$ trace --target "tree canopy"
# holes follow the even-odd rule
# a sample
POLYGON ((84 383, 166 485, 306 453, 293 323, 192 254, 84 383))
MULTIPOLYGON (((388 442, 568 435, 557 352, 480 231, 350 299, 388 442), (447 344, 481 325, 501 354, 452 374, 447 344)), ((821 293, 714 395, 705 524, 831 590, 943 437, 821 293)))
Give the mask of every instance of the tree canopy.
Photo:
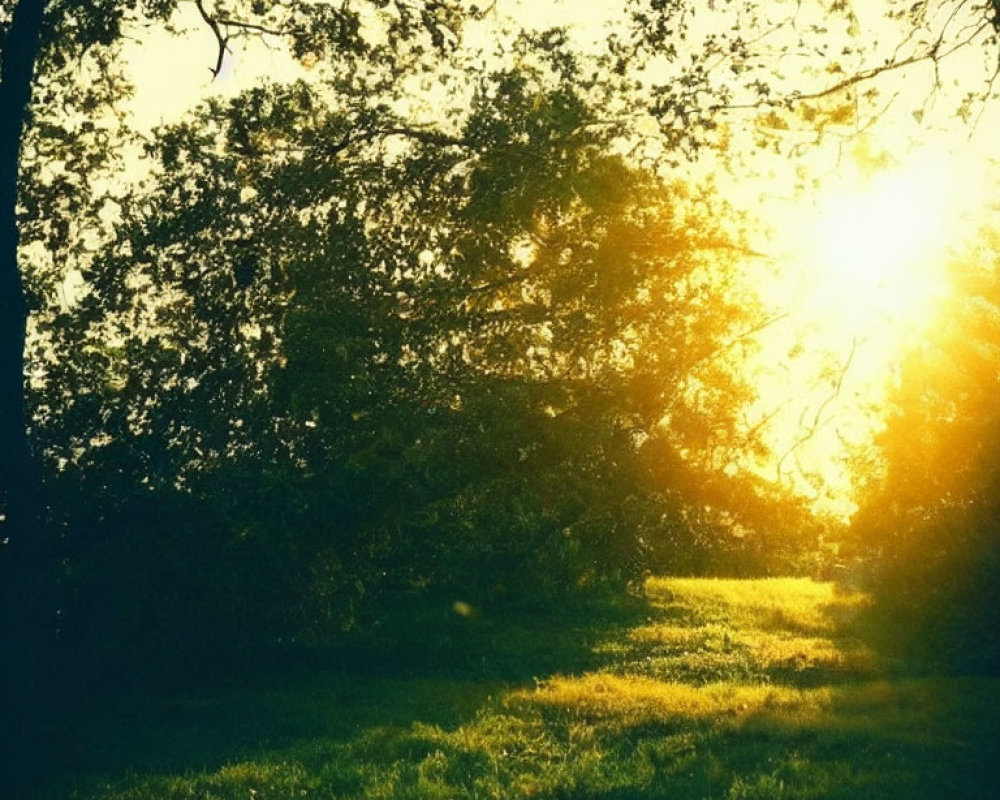
MULTIPOLYGON (((757 317, 731 266, 742 245, 722 223, 723 201, 635 167, 609 151, 613 130, 596 123, 593 91, 557 44, 526 39, 519 46, 523 66, 482 75, 468 116, 454 132, 412 127, 386 107, 330 107, 304 85, 258 90, 231 103, 208 103, 192 119, 161 131, 149 150, 157 162, 157 190, 136 203, 86 273, 90 290, 78 304, 52 316, 46 372, 38 381, 39 438, 61 484, 74 487, 80 511, 95 527, 124 514, 131 527, 152 496, 213 503, 209 529, 196 535, 281 562, 291 585, 266 582, 289 601, 334 603, 313 616, 349 623, 353 605, 343 594, 434 586, 490 598, 497 592, 562 591, 570 585, 641 577, 644 552, 655 547, 664 562, 694 542, 660 543, 661 530, 702 526, 683 511, 689 475, 704 469, 748 387, 735 384, 725 365, 757 317)), ((715 542, 706 528, 701 551, 742 549, 718 517, 715 542)), ((740 505, 720 493, 711 501, 720 515, 741 513, 740 505)), ((253 579, 253 592, 278 616, 283 605, 253 579)), ((159 535, 164 544, 191 530, 159 535)))

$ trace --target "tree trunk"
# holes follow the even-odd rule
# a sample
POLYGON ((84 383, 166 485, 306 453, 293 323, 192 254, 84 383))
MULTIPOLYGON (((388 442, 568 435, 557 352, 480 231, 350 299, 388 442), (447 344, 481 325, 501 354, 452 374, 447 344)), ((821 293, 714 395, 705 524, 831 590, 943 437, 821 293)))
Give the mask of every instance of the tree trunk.
POLYGON ((53 635, 55 575, 50 566, 41 526, 39 479, 31 455, 27 433, 24 388, 24 351, 27 313, 18 261, 18 234, 16 216, 20 150, 39 45, 45 0, 19 0, 3 43, 0 67, 0 304, 0 496, 4 517, 0 527, 0 623, 3 627, 0 637, 0 739, 3 759, 9 762, 0 768, 0 794, 6 797, 29 796, 34 779, 42 773, 37 721, 51 674, 53 635))

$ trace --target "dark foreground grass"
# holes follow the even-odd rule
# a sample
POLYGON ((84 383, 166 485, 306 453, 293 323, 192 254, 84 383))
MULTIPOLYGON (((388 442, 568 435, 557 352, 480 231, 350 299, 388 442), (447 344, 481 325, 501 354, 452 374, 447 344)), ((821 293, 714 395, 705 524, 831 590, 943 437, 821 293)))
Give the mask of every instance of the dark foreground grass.
POLYGON ((593 606, 500 620, 449 604, 366 644, 241 672, 240 682, 169 695, 120 697, 80 709, 54 725, 53 776, 47 797, 113 800, 160 798, 392 798, 650 798, 735 800, 739 798, 986 798, 994 796, 1000 742, 998 680, 920 675, 878 653, 878 634, 862 626, 866 597, 807 580, 652 580, 642 603, 593 606))

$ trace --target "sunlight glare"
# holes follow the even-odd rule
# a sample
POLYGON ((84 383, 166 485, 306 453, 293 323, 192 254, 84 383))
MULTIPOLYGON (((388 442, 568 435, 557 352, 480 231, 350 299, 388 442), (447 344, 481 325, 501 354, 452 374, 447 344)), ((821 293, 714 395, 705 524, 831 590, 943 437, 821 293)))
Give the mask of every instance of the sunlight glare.
POLYGON ((903 167, 871 176, 857 175, 835 186, 819 198, 813 230, 806 233, 813 241, 807 258, 812 262, 817 299, 847 315, 847 322, 860 329, 885 322, 892 327, 904 326, 911 332, 922 327, 934 310, 935 299, 947 289, 942 262, 951 232, 947 172, 941 159, 922 155, 903 167))
POLYGON ((884 424, 885 405, 905 352, 920 342, 934 324, 938 308, 950 291, 947 266, 949 249, 971 235, 982 180, 956 156, 924 150, 891 167, 873 166, 868 158, 856 158, 821 188, 813 201, 769 209, 776 221, 771 239, 774 273, 760 284, 761 298, 782 321, 761 332, 759 357, 747 367, 757 388, 757 400, 747 411, 747 427, 761 426, 762 436, 774 456, 754 468, 812 498, 825 510, 844 519, 853 512, 852 486, 855 478, 851 457, 869 447, 884 424))

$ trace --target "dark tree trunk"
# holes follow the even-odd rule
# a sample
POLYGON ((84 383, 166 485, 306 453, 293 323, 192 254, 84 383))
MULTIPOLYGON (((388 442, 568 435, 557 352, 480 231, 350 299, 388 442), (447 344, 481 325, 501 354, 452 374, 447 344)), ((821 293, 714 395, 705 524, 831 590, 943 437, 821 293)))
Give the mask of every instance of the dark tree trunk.
POLYGON ((23 380, 26 309, 17 257, 18 237, 15 213, 19 167, 20 143, 28 104, 44 4, 44 0, 19 0, 13 21, 2 45, 2 66, 0 70, 0 217, 0 488, 5 496, 6 524, 20 527, 18 517, 31 507, 24 508, 34 493, 26 428, 23 380))
POLYGON ((18 236, 16 217, 20 148, 39 45, 45 0, 18 0, 8 32, 2 42, 0 70, 0 502, 5 516, 0 526, 0 623, 3 627, 0 640, 0 761, 0 794, 6 797, 28 796, 42 766, 37 722, 50 677, 55 608, 53 603, 55 579, 41 529, 39 480, 29 448, 24 395, 24 350, 27 313, 17 256, 18 236))

